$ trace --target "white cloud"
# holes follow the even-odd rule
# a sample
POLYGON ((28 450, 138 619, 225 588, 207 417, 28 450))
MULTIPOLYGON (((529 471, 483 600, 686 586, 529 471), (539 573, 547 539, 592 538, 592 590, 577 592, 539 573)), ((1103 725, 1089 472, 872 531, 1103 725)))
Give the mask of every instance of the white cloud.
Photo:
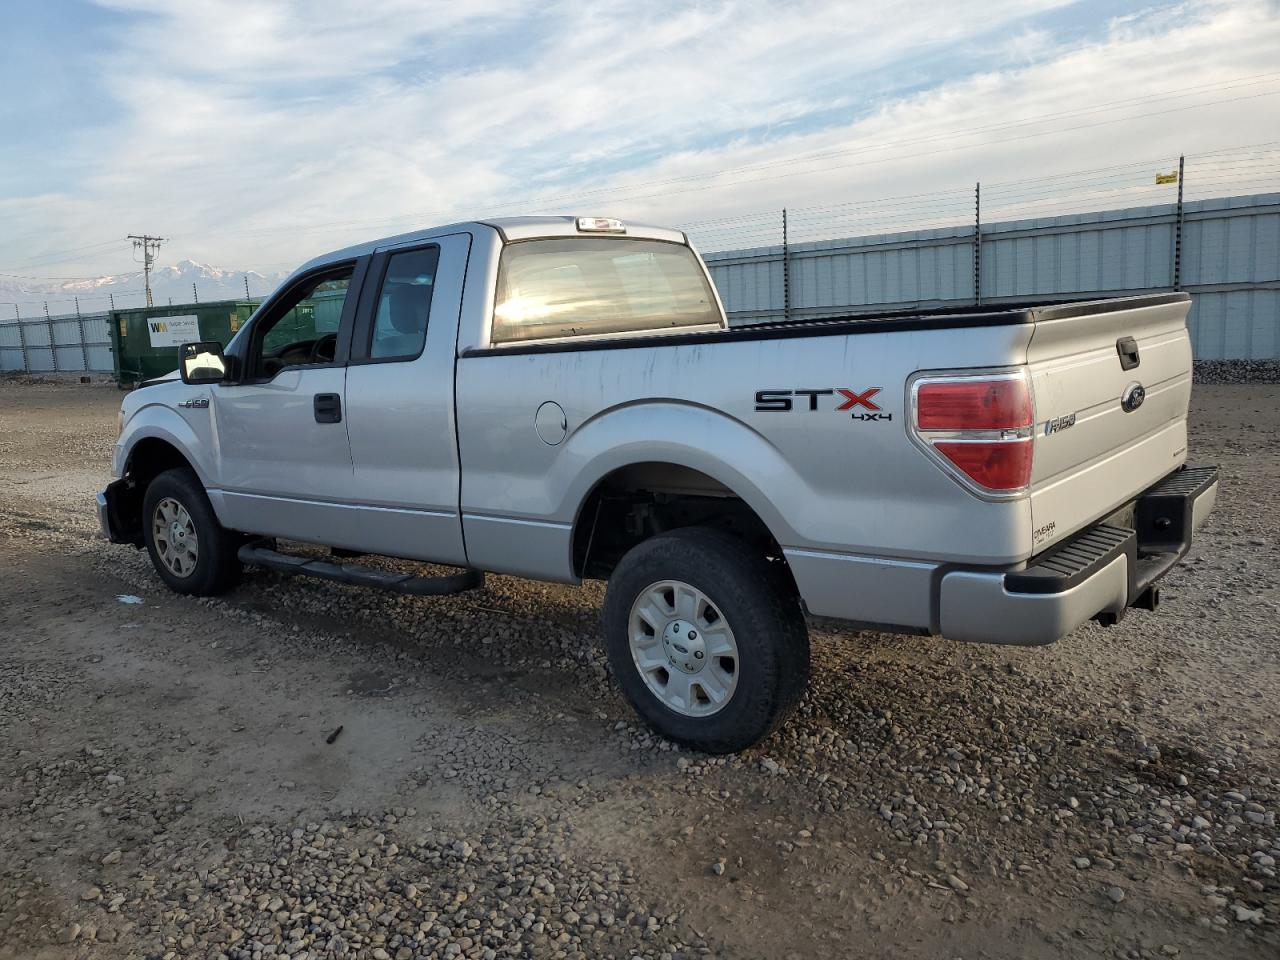
MULTIPOLYGON (((1177 113, 1155 111, 1280 88, 1277 81, 1213 93, 1230 79, 1272 71, 1280 32, 1272 5, 1199 3, 1116 20, 1102 37, 1065 46, 1025 18, 1061 3, 1008 0, 947 4, 870 4, 816 0, 786 6, 750 0, 710 4, 607 2, 294 2, 230 4, 205 0, 112 0, 108 5, 140 16, 90 68, 124 109, 119 125, 70 142, 85 174, 55 193, 0 202, 14 229, 0 236, 0 264, 64 262, 32 273, 123 269, 127 249, 66 261, 57 252, 142 229, 172 237, 164 255, 262 270, 292 263, 345 243, 490 210, 498 200, 599 191, 580 201, 533 201, 508 212, 554 209, 617 213, 675 223, 789 207, 954 190, 942 197, 885 205, 886 210, 966 217, 972 182, 1022 178, 1267 139, 1279 114, 1275 96, 1177 113), (968 131, 1129 98, 1148 98, 1197 85, 1206 92, 1020 127, 968 131), (983 70, 929 83, 928 64, 959 63, 983 43, 992 47, 983 70), (650 186, 640 184, 727 171, 724 176, 650 186), (926 87, 908 97, 885 94, 920 83, 926 87), (1145 114, 1106 126, 1086 126, 1129 114, 1145 114)), ((846 219, 852 229, 877 219, 862 210, 846 219)), ((746 241, 757 224, 739 224, 746 241)))

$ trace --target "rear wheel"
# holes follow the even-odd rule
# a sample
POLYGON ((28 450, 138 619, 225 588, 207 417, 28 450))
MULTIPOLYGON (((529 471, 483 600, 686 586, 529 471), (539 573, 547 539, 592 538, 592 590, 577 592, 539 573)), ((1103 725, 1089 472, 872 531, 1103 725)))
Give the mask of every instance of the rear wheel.
POLYGON ((147 487, 143 504, 143 529, 146 545, 154 567, 161 578, 175 592, 195 595, 212 595, 225 592, 238 582, 243 568, 237 557, 239 537, 219 524, 199 479, 188 468, 167 470, 155 477, 147 487))
POLYGON ((798 600, 788 578, 744 542, 718 531, 694 527, 673 531, 638 544, 622 559, 609 581, 604 610, 606 646, 611 668, 624 694, 643 719, 663 736, 711 753, 727 753, 747 748, 772 733, 802 698, 809 676, 809 640, 798 600))

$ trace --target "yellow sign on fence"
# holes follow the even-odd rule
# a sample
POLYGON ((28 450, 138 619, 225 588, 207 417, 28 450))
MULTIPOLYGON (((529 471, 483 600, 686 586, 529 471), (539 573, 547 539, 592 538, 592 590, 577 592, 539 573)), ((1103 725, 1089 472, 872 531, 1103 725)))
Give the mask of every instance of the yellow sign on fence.
POLYGON ((1157 173, 1155 176, 1155 182, 1157 185, 1178 183, 1178 173, 1175 171, 1168 173, 1157 173))

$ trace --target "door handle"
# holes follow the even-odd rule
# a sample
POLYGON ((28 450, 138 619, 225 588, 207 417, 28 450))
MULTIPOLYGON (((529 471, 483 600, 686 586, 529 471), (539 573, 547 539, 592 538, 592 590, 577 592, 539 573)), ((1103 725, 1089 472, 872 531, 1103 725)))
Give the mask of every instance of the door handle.
POLYGON ((338 423, 342 421, 341 400, 340 395, 336 393, 321 393, 314 395, 313 405, 315 421, 319 423, 338 423))
POLYGON ((1122 369, 1127 371, 1140 365, 1139 347, 1134 337, 1123 337, 1118 340, 1116 345, 1122 369))

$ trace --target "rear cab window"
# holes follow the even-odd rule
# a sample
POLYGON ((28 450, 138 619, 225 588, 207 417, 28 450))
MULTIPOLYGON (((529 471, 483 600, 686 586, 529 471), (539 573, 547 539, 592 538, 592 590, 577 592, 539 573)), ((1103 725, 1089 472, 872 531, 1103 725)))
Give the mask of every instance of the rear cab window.
POLYGON ((722 314, 703 268, 690 248, 674 242, 642 239, 586 237, 525 240, 507 244, 500 259, 491 341, 495 345, 566 338, 650 334, 694 328, 722 328, 722 314))
POLYGON ((369 345, 369 358, 381 360, 410 360, 418 357, 424 348, 440 248, 431 246, 425 248, 395 253, 389 258, 379 295, 369 345))

